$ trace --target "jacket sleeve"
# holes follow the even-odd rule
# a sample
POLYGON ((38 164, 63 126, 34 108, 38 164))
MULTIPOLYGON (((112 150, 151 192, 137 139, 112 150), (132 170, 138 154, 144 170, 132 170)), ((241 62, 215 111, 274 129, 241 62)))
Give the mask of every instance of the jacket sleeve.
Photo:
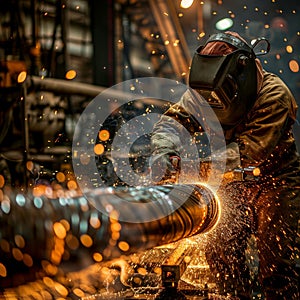
POLYGON ((224 157, 226 160, 226 172, 240 166, 240 155, 237 143, 231 143, 225 149, 225 141, 222 128, 214 112, 200 96, 194 95, 188 90, 177 103, 171 106, 154 127, 153 133, 151 138, 152 158, 154 161, 157 156, 167 154, 174 154, 180 157, 182 153, 189 157, 189 153, 184 153, 189 148, 185 146, 192 143, 197 146, 198 152, 198 158, 203 162, 209 163, 212 159, 216 160, 221 159, 223 165, 224 157))
POLYGON ((177 103, 173 105, 163 114, 158 122, 154 126, 152 135, 151 140, 151 151, 153 155, 160 154, 173 154, 181 156, 183 150, 185 145, 190 142, 194 133, 203 131, 200 126, 198 122, 194 119, 192 111, 190 114, 187 110, 187 102, 191 100, 187 92, 183 96, 177 103))
POLYGON ((238 142, 240 150, 242 166, 246 166, 250 165, 255 166, 259 166, 272 158, 271 154, 275 151, 284 151, 292 144, 294 140, 291 133, 291 127, 295 120, 297 105, 290 91, 284 83, 275 74, 266 73, 264 83, 257 100, 254 106, 248 115, 244 130, 238 138, 238 142))

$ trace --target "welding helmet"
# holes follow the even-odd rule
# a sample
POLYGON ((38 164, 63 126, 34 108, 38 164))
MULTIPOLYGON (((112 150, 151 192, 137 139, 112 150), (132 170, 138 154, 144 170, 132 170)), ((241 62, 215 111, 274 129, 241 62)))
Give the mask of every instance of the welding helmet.
POLYGON ((218 33, 210 36, 204 45, 199 47, 193 57, 190 70, 189 79, 189 86, 197 91, 208 103, 212 107, 222 126, 235 126, 251 108, 256 100, 257 92, 257 78, 256 55, 253 49, 255 45, 259 43, 261 39, 256 40, 253 47, 242 39, 229 33, 218 33), (209 51, 205 51, 208 47, 209 51))

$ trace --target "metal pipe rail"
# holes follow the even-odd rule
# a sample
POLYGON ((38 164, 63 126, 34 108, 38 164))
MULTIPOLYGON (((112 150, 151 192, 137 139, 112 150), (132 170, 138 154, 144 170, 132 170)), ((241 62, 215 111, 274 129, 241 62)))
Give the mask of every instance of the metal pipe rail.
MULTIPOLYGON (((97 86, 90 84, 66 80, 62 79, 50 78, 43 78, 36 76, 30 76, 27 82, 28 85, 33 87, 38 90, 49 91, 57 93, 63 95, 61 94, 75 95, 91 97, 95 97, 106 89, 107 87, 97 86)), ((119 93, 117 96, 121 97, 119 93)))

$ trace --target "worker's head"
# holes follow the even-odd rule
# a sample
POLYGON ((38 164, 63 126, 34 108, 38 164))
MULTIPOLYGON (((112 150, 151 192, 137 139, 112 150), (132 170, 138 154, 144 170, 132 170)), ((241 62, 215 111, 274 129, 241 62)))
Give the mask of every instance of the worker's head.
POLYGON ((232 126, 238 123, 252 107, 256 99, 258 88, 262 80, 262 68, 251 46, 241 37, 237 34, 232 32, 218 33, 210 36, 204 45, 198 48, 193 58, 190 71, 189 82, 190 87, 198 91, 205 99, 214 110, 221 124, 227 126, 232 126))

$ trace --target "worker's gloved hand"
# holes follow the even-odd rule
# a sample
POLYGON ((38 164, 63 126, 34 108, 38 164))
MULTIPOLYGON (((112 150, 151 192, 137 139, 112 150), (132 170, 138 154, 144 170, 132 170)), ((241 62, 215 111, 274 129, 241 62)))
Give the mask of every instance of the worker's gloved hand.
POLYGON ((178 183, 179 173, 180 175, 181 166, 180 157, 174 154, 158 154, 160 155, 155 155, 151 157, 150 164, 150 171, 152 183, 160 185, 165 184, 174 184, 178 183))

